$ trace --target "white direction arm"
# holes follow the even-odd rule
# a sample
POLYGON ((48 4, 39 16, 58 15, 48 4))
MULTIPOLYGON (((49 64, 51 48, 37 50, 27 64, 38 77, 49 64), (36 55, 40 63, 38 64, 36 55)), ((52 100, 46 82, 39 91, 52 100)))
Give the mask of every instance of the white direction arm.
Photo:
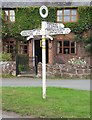
POLYGON ((29 40, 35 37, 32 36, 32 35, 28 37, 27 36, 27 40, 29 40))
POLYGON ((50 38, 48 39, 53 40, 53 37, 52 37, 48 35, 46 35, 46 38, 50 38))

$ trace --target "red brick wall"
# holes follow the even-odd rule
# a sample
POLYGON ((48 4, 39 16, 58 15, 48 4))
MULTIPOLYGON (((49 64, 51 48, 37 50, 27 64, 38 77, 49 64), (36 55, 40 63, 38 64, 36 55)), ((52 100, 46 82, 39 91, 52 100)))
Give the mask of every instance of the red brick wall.
MULTIPOLYGON (((53 50, 52 48, 53 52, 52 51, 53 55, 49 57, 51 57, 52 57, 53 61, 51 62, 56 63, 61 63, 59 64, 63 63, 67 63, 69 59, 71 59, 73 57, 79 57, 84 58, 89 65, 90 65, 90 57, 86 51, 85 53, 84 44, 81 42, 76 42, 76 54, 57 54, 57 41, 60 40, 74 40, 74 35, 75 34, 71 33, 68 35, 60 35, 56 36, 52 44, 53 44, 53 50)), ((89 37, 87 36, 88 34, 87 32, 86 34, 85 32, 84 37, 86 36, 89 37)), ((48 58, 50 59, 52 58, 48 58)))
POLYGON ((33 57, 32 52, 32 44, 33 44, 32 40, 30 41, 29 42, 28 51, 29 55, 28 53, 29 57, 29 66, 33 66, 32 57, 33 57))
POLYGON ((48 49, 49 55, 48 60, 49 58, 48 62, 49 64, 53 64, 53 42, 51 41, 49 41, 49 45, 48 49))

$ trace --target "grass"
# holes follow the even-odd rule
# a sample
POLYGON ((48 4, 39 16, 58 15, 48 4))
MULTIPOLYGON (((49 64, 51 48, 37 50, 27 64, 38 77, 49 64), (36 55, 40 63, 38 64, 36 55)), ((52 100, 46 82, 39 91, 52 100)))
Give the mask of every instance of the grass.
POLYGON ((23 116, 28 116, 33 115, 31 116, 37 117, 44 118, 42 117, 51 118, 89 118, 90 116, 90 91, 85 91, 69 89, 60 88, 50 87, 47 88, 47 97, 44 101, 42 98, 42 91, 40 87, 3 87, 2 90, 2 106, 3 110, 15 112, 23 116))
POLYGON ((3 78, 14 78, 17 77, 10 74, 2 74, 0 77, 3 78))

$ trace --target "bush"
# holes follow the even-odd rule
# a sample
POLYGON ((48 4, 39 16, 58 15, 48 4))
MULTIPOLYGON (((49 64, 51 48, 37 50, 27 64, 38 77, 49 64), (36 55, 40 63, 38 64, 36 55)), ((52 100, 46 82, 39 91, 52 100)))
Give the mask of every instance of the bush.
POLYGON ((75 66, 79 66, 83 67, 86 66, 86 61, 80 57, 78 58, 73 57, 73 58, 68 61, 68 63, 75 66))
POLYGON ((0 53, 0 61, 8 61, 12 60, 12 58, 11 53, 0 53))

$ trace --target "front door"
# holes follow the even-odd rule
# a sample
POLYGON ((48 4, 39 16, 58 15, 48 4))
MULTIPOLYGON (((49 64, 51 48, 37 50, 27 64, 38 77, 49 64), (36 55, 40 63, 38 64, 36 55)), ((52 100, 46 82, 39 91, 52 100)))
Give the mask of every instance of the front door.
MULTIPOLYGON (((35 55, 37 58, 38 63, 41 62, 42 62, 42 47, 40 45, 40 40, 35 40, 35 55)), ((46 39, 46 63, 48 63, 48 41, 46 39)))

